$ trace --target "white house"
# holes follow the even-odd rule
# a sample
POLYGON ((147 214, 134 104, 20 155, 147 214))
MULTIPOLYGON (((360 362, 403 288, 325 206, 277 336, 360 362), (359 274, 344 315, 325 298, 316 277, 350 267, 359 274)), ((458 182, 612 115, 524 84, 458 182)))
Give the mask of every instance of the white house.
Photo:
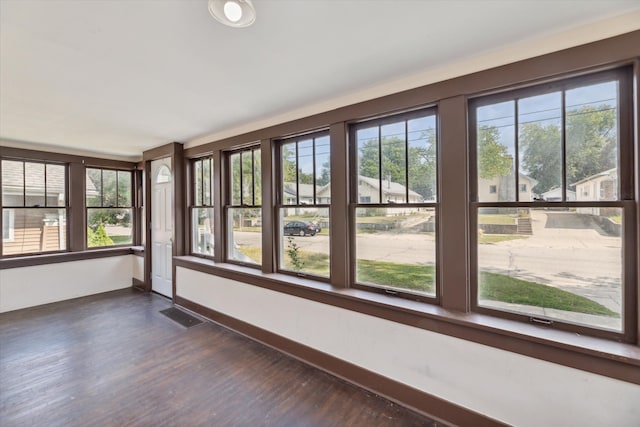
MULTIPOLYGON (((562 189, 559 187, 555 187, 541 194, 542 200, 547 201, 562 201, 562 189)), ((566 201, 576 201, 576 191, 566 190, 566 201)))
MULTIPOLYGON (((508 176, 500 176, 489 179, 478 179, 478 192, 479 200, 483 202, 515 201, 515 181, 513 173, 508 176)), ((520 172, 518 184, 519 195, 518 201, 533 201, 533 196, 532 188, 536 186, 538 181, 520 172)))
MULTIPOLYGON (((585 178, 575 183, 576 201, 608 201, 617 200, 618 196, 618 177, 617 168, 613 168, 585 178)), ((601 208, 594 207, 592 208, 583 208, 577 208, 577 213, 583 213, 597 215, 601 215, 601 208)))

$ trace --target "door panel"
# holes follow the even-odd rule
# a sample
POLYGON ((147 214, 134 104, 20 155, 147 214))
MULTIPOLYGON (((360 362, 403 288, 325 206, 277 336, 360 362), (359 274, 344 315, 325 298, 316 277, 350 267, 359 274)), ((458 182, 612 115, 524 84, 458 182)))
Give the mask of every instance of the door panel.
POLYGON ((171 171, 171 162, 168 158, 153 161, 151 165, 152 191, 151 209, 152 213, 151 235, 152 239, 152 271, 151 278, 153 291, 168 297, 173 297, 172 276, 173 232, 173 205, 171 171))

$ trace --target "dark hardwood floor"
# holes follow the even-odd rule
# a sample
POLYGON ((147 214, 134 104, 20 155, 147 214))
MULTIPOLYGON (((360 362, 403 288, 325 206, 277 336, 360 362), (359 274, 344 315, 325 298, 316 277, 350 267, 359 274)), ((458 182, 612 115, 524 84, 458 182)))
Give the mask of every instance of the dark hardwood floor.
POLYGON ((7 313, 0 314, 0 426, 343 426, 434 426, 438 424, 406 409, 208 321, 187 329, 158 312, 172 305, 164 298, 131 290, 124 290, 7 313))

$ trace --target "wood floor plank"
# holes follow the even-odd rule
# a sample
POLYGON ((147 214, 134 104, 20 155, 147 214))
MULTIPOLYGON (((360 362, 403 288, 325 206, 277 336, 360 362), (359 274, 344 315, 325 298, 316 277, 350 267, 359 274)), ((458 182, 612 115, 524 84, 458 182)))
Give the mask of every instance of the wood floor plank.
POLYGON ((186 329, 158 312, 172 305, 164 298, 131 290, 122 290, 8 313, 0 314, 0 426, 337 426, 437 426, 435 422, 269 348, 208 321, 186 329))

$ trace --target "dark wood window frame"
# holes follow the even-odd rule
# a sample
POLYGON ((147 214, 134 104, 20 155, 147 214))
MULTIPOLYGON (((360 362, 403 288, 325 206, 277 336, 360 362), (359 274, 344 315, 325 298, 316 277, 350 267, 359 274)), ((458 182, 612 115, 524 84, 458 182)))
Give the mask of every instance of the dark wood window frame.
MULTIPOLYGON (((256 204, 256 152, 260 152, 261 166, 260 170, 262 171, 263 165, 262 146, 255 144, 250 145, 229 150, 224 153, 225 165, 224 171, 226 171, 224 181, 226 183, 224 205, 224 225, 222 229, 224 232, 224 249, 218 252, 223 253, 225 261, 232 264, 244 265, 253 268, 261 269, 264 262, 265 256, 261 257, 263 262, 259 263, 244 262, 236 259, 232 259, 229 253, 229 244, 231 240, 230 234, 234 231, 228 227, 230 211, 234 209, 261 209, 261 221, 264 225, 263 203, 256 204), (243 180, 244 169, 243 160, 244 153, 251 153, 251 168, 252 172, 251 181, 251 195, 250 200, 245 199, 243 180), (232 158, 235 155, 239 155, 239 176, 238 180, 240 203, 235 203, 233 199, 233 175, 232 158)), ((262 172, 260 178, 262 187, 264 186, 262 172)), ((264 236, 262 236, 262 244, 264 244, 264 236)), ((261 192, 260 199, 261 201, 263 196, 261 192)))
MULTIPOLYGON (((39 210, 56 209, 65 211, 66 224, 65 225, 65 249, 37 252, 27 252, 1 256, 5 258, 14 258, 34 256, 45 254, 57 254, 69 252, 69 230, 70 226, 68 218, 69 218, 69 168, 68 164, 60 162, 55 162, 38 159, 29 159, 4 157, 0 159, 0 194, 2 183, 2 160, 17 162, 23 163, 23 170, 22 174, 23 184, 22 188, 23 192, 23 204, 17 205, 5 206, 2 202, 3 197, 0 197, 0 211, 3 213, 5 209, 23 210, 39 210), (44 166, 44 205, 37 204, 35 205, 28 205, 26 201, 27 194, 26 175, 26 164, 40 164, 44 166), (47 200, 48 187, 47 182, 47 165, 55 165, 64 167, 64 185, 65 197, 63 206, 56 205, 54 206, 49 206, 47 200)), ((4 242, 0 238, 0 256, 3 252, 3 248, 4 242)), ((4 215, 0 215, 0 228, 3 228, 3 224, 4 215)))
MULTIPOLYGON (((82 260, 124 255, 133 253, 131 245, 125 246, 90 249, 86 249, 85 183, 86 176, 85 169, 87 167, 133 170, 136 168, 136 163, 125 161, 83 156, 5 146, 0 145, 0 159, 46 163, 65 164, 67 168, 67 238, 68 245, 65 251, 39 253, 26 255, 0 256, 0 270, 82 260)), ((140 174, 135 174, 136 185, 135 189, 139 187, 140 174)), ((134 238, 134 244, 139 244, 140 238, 137 234, 134 238)), ((137 193, 136 200, 140 200, 137 193)), ((141 227, 137 227, 138 232, 141 227)))
MULTIPOLYGON (((610 70, 572 77, 567 77, 536 85, 510 89, 506 91, 485 96, 474 97, 469 101, 470 169, 470 221, 472 230, 478 228, 477 219, 479 210, 483 208, 573 208, 588 207, 617 208, 622 210, 624 219, 622 239, 622 299, 623 303, 622 332, 600 329, 593 326, 581 325, 539 315, 530 315, 480 306, 478 302, 478 233, 471 233, 471 306, 474 311, 519 321, 541 323, 550 328, 556 328, 576 333, 598 336, 628 342, 635 342, 637 335, 637 290, 635 285, 638 281, 636 244, 637 226, 634 216, 634 206, 636 202, 633 187, 633 127, 631 116, 633 110, 632 91, 633 68, 628 66, 610 70), (561 92, 562 107, 560 124, 561 166, 561 201, 519 201, 520 191, 515 191, 515 201, 484 202, 479 200, 478 175, 476 151, 477 143, 475 110, 480 107, 508 101, 512 101, 553 92, 561 92), (617 201, 569 201, 567 197, 566 166, 567 152, 566 145, 565 92, 569 90, 609 81, 618 81, 618 128, 617 167, 619 171, 619 188, 617 201)), ((515 131, 515 188, 520 188, 519 177, 520 165, 518 143, 518 132, 515 131)), ((519 122, 516 109, 514 125, 517 129, 519 122)))
MULTIPOLYGON (((350 218, 351 191, 347 185, 350 174, 348 134, 349 124, 375 117, 380 117, 429 105, 436 106, 438 111, 439 169, 439 203, 446 208, 447 215, 441 214, 438 227, 441 237, 437 262, 444 266, 440 280, 445 286, 438 306, 347 287, 351 279, 350 239, 344 239, 353 230, 346 220, 332 222, 331 264, 331 284, 277 273, 273 268, 275 261, 271 248, 275 226, 273 211, 276 179, 273 171, 263 166, 263 223, 274 225, 263 229, 263 263, 261 271, 229 263, 217 257, 213 261, 190 257, 176 258, 177 267, 192 269, 413 326, 634 383, 640 385, 640 336, 624 343, 598 337, 586 336, 483 314, 471 311, 470 218, 468 159, 469 148, 467 129, 468 114, 467 99, 507 91, 527 85, 534 85, 631 65, 636 82, 640 75, 640 60, 637 49, 640 38, 640 30, 620 36, 560 51, 349 106, 186 149, 186 158, 195 158, 213 151, 214 157, 243 146, 248 141, 260 141, 264 166, 271 164, 276 151, 272 141, 329 127, 331 138, 331 182, 343 184, 332 186, 331 218, 350 218)), ((637 129, 640 118, 637 106, 640 90, 636 84, 633 120, 637 129)), ((640 163, 637 137, 633 137, 633 157, 628 160, 636 166, 640 163)), ((226 176, 218 168, 216 183, 224 190, 226 176)), ((637 231, 630 239, 637 249, 640 241, 637 231)), ((634 205, 636 222, 640 220, 637 197, 634 205)), ((636 175, 634 191, 640 191, 636 175)))
MULTIPOLYGON (((285 225, 280 223, 279 210, 286 208, 309 208, 307 207, 330 209, 331 204, 319 203, 316 194, 317 189, 316 180, 317 175, 316 164, 316 139, 330 136, 329 130, 320 130, 312 133, 288 137, 283 139, 276 140, 272 143, 275 147, 276 153, 275 159, 277 159, 273 166, 277 171, 275 205, 274 217, 277 218, 278 230, 285 225), (299 156, 298 143, 305 140, 313 140, 313 178, 314 182, 313 199, 312 203, 301 203, 299 187, 300 182, 299 171, 299 156), (282 159, 282 149, 285 144, 296 144, 296 202, 292 204, 285 203, 284 196, 284 173, 282 159)), ((290 271, 280 268, 280 260, 276 259, 276 266, 273 270, 286 274, 295 275, 301 277, 309 277, 316 280, 328 282, 330 277, 322 277, 307 273, 290 271)), ((275 253, 278 254, 285 248, 275 248, 275 253)), ((329 250, 329 258, 331 261, 331 250, 329 250)))
MULTIPOLYGON (((101 202, 99 206, 89 206, 86 202, 86 190, 85 193, 85 217, 88 221, 90 210, 107 209, 129 209, 131 212, 132 238, 132 243, 116 244, 105 246, 94 247, 101 248, 116 247, 131 246, 135 244, 137 232, 136 226, 137 222, 135 219, 137 212, 135 205, 137 198, 135 192, 136 187, 135 171, 128 169, 123 169, 104 167, 100 167, 86 166, 85 171, 92 169, 101 171, 101 187, 100 191, 101 197, 101 202), (115 205, 105 205, 104 194, 104 171, 112 171, 116 173, 116 201, 115 205), (130 203, 127 205, 121 205, 119 201, 120 199, 120 190, 119 173, 128 173, 130 177, 130 184, 129 188, 130 194, 130 203)), ((88 247, 88 239, 86 243, 88 249, 95 249, 88 247)))
POLYGON ((435 304, 439 303, 438 256, 439 249, 438 240, 438 228, 439 206, 437 199, 433 202, 410 202, 409 168, 409 151, 408 122, 413 119, 433 116, 436 120, 436 133, 435 137, 436 151, 436 194, 439 194, 438 187, 438 155, 439 151, 437 134, 438 124, 438 118, 437 107, 427 106, 422 108, 403 112, 399 112, 367 120, 362 120, 348 124, 349 156, 351 173, 349 182, 351 198, 350 203, 350 216, 349 225, 351 229, 351 252, 350 256, 351 268, 350 287, 380 293, 393 295, 404 298, 435 304), (435 296, 416 293, 397 287, 359 283, 356 276, 356 260, 357 256, 355 240, 356 214, 358 208, 427 208, 434 209, 436 216, 435 228, 436 232, 436 265, 435 296), (382 140, 381 129, 384 125, 404 122, 405 142, 405 203, 383 200, 383 186, 384 178, 382 174, 382 140), (356 133, 361 128, 377 127, 378 131, 378 202, 362 200, 359 195, 359 181, 358 150, 356 133))
POLYGON ((205 253, 198 252, 194 250, 193 233, 194 228, 193 213, 196 209, 213 209, 215 205, 214 193, 215 161, 213 155, 190 160, 190 167, 188 168, 189 184, 188 204, 189 204, 188 216, 189 228, 187 235, 190 236, 188 240, 189 244, 189 249, 187 253, 196 256, 213 259, 214 255, 209 255, 205 253), (209 162, 210 178, 210 182, 208 192, 208 197, 209 203, 205 202, 205 194, 207 191, 204 184, 204 163, 209 162), (196 170, 199 162, 202 176, 198 177, 196 170), (197 194, 198 188, 197 181, 200 180, 200 195, 197 194))

